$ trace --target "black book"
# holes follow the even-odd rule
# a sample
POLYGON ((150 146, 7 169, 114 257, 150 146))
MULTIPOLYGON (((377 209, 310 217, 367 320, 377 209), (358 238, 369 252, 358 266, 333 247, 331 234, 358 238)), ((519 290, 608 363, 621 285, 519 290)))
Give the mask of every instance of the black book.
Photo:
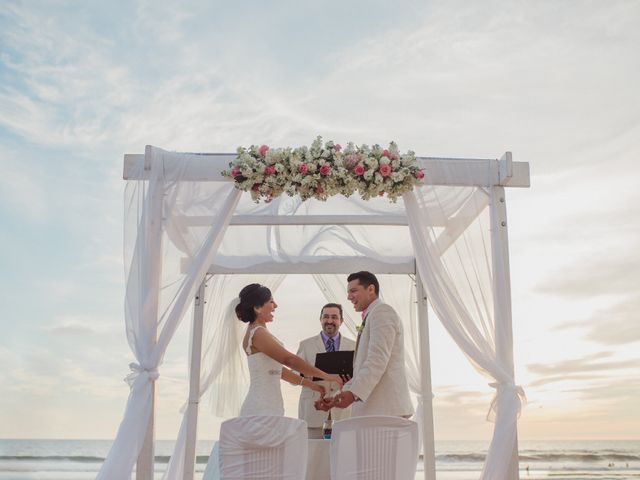
MULTIPOLYGON (((315 366, 327 373, 343 375, 348 375, 350 379, 353 375, 353 366, 354 350, 349 351, 339 351, 320 353, 316 354, 315 366)), ((316 381, 323 380, 314 376, 313 380, 316 381)))

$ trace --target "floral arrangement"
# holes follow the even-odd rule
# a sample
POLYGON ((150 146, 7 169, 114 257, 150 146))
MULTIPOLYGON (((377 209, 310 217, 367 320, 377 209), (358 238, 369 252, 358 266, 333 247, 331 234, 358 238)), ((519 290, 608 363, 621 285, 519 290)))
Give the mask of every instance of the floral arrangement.
POLYGON ((377 145, 370 147, 366 145, 359 146, 349 143, 345 149, 330 140, 323 145, 321 136, 317 138, 310 147, 272 149, 265 145, 238 148, 235 160, 229 164, 230 170, 221 173, 234 180, 236 188, 250 192, 253 199, 258 202, 262 199, 268 202, 284 193, 290 196, 299 195, 304 200, 311 198, 325 201, 330 196, 341 194, 347 197, 357 191, 364 200, 379 196, 387 196, 393 203, 405 192, 410 190, 424 179, 424 172, 418 166, 414 152, 400 154, 395 143, 391 142, 386 150, 377 145))

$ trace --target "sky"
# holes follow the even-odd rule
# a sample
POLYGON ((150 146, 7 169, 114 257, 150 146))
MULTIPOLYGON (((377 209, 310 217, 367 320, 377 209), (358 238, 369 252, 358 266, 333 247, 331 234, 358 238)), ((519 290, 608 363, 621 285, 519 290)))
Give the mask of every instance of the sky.
MULTIPOLYGON (((639 1, 439 1, 207 2, 203 1, 25 2, 4 0, 0 12, 0 438, 114 438, 129 391, 123 379, 133 358, 124 333, 123 196, 123 154, 142 153, 147 144, 178 151, 231 152, 241 145, 303 146, 319 135, 339 143, 398 143, 400 149, 437 157, 499 158, 506 150, 531 167, 531 188, 507 191, 516 373, 529 399, 519 421, 520 439, 637 439, 640 428, 640 320, 640 221, 639 193, 640 111, 639 1)), ((431 322, 436 439, 488 439, 492 426, 484 419, 493 391, 472 368, 437 322, 431 322)), ((188 325, 185 320, 160 370, 157 437, 173 438, 180 422, 179 409, 185 399, 188 325)), ((279 305, 277 319, 310 318, 299 330, 281 327, 288 347, 317 330, 316 310, 299 310, 318 303, 319 294, 308 279, 290 277, 283 285, 279 305)), ((203 407, 200 437, 217 438, 216 419, 203 407)), ((296 390, 285 386, 287 413, 295 415, 296 390)))

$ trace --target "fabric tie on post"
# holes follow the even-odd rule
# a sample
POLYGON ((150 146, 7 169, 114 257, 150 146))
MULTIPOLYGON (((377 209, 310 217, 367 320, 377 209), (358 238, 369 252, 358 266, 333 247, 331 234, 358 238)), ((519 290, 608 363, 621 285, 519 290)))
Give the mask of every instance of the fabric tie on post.
POLYGON ((159 377, 159 373, 157 368, 150 369, 141 367, 138 363, 130 363, 129 367, 132 373, 126 376, 124 380, 131 388, 141 374, 146 374, 148 381, 155 381, 159 377))
POLYGON ((335 343, 334 339, 330 337, 327 341, 326 346, 326 352, 334 352, 335 350, 335 343))
POLYGON ((493 398, 487 415, 487 421, 495 421, 496 410, 497 408, 498 396, 506 394, 513 396, 517 402, 516 407, 516 411, 517 417, 519 417, 523 406, 526 405, 526 396, 524 390, 521 385, 516 385, 512 382, 504 383, 500 382, 488 383, 492 388, 496 389, 496 393, 493 398))

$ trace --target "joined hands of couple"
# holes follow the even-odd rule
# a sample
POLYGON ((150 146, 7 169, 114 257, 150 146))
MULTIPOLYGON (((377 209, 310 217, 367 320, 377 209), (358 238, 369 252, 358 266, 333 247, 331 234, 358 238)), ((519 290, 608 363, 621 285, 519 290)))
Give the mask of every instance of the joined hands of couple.
POLYGON ((333 397, 328 397, 323 394, 321 394, 320 398, 313 403, 316 410, 327 411, 334 407, 341 408, 346 408, 352 404, 355 400, 355 397, 353 393, 349 391, 342 391, 342 387, 351 377, 347 375, 341 375, 340 378, 341 382, 338 382, 341 388, 333 397))

